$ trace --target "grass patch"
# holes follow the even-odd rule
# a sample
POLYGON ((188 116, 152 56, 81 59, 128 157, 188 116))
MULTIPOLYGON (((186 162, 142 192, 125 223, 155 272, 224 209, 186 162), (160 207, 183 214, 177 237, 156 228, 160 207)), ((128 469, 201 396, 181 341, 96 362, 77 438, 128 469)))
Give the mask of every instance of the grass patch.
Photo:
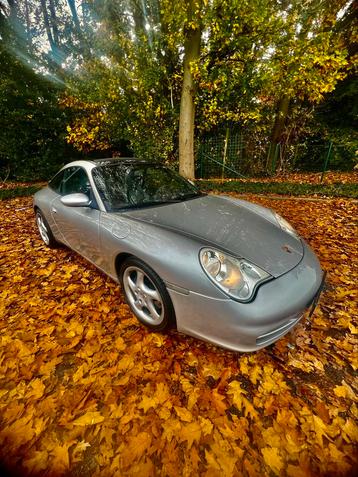
POLYGON ((20 197, 31 196, 41 189, 44 185, 31 185, 33 186, 23 187, 16 187, 9 189, 0 189, 0 200, 10 199, 13 198, 20 197))
POLYGON ((215 181, 205 180, 201 180, 196 182, 200 189, 204 191, 227 192, 262 194, 279 194, 293 196, 316 196, 339 197, 358 198, 358 188, 357 184, 304 184, 284 182, 280 183, 248 182, 230 181, 226 181, 222 183, 215 181))

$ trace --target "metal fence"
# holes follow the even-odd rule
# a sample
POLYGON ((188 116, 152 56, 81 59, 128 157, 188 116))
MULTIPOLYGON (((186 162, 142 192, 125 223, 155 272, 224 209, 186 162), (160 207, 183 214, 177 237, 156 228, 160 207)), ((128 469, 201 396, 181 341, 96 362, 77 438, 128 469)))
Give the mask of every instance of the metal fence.
POLYGON ((291 171, 296 169, 325 172, 334 153, 336 153, 340 146, 335 145, 331 142, 316 142, 312 141, 295 144, 279 144, 272 146, 266 141, 261 141, 259 137, 248 136, 239 131, 228 128, 211 135, 206 135, 199 138, 196 149, 197 159, 197 166, 196 177, 201 178, 242 178, 261 174, 264 172, 273 174, 279 171, 291 171), (273 159, 269 165, 267 164, 271 146, 275 148, 273 159))

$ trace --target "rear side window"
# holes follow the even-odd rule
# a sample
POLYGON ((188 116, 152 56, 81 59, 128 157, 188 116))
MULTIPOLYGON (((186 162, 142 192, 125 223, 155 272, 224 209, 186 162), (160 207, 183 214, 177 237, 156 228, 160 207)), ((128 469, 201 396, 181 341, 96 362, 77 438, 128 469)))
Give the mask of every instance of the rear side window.
POLYGON ((58 193, 60 193, 60 189, 62 181, 64 177, 64 172, 66 171, 61 171, 55 175, 48 184, 51 189, 58 193))

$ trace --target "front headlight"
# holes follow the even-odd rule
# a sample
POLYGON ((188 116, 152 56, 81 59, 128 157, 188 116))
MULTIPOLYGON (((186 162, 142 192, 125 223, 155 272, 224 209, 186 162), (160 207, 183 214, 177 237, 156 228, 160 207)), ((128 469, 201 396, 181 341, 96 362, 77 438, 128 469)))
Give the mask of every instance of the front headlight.
POLYGON ((286 232, 290 234, 296 238, 299 238, 298 234, 291 224, 282 217, 275 212, 275 217, 281 229, 286 232))
POLYGON ((204 248, 200 252, 200 261, 203 268, 210 279, 220 288, 226 293, 235 299, 245 302, 250 301, 257 287, 261 282, 265 281, 271 277, 269 274, 257 266, 242 258, 236 258, 215 249, 204 248))

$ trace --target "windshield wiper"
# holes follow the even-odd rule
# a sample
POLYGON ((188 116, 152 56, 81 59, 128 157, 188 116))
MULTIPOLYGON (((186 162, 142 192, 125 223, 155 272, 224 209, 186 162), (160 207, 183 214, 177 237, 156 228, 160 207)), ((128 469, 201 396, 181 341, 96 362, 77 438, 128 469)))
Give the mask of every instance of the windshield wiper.
POLYGON ((207 195, 206 194, 200 191, 196 192, 184 195, 179 198, 176 198, 176 200, 181 201, 189 200, 190 199, 205 196, 203 195, 207 195))
POLYGON ((138 208, 149 207, 155 205, 163 205, 173 203, 177 203, 182 201, 182 199, 168 199, 170 200, 151 201, 142 203, 134 204, 129 204, 124 206, 117 210, 137 209, 138 208))

